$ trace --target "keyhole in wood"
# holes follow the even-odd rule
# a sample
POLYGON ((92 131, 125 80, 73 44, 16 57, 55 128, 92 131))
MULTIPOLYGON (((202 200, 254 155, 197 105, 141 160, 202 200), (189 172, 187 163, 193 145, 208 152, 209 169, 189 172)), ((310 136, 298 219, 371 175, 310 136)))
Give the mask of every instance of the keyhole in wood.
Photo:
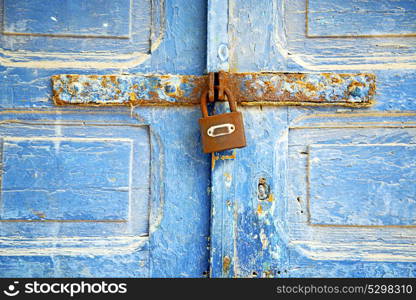
POLYGON ((267 180, 263 177, 262 176, 259 180, 258 187, 258 199, 260 200, 264 200, 268 199, 270 192, 270 188, 266 181, 267 180))

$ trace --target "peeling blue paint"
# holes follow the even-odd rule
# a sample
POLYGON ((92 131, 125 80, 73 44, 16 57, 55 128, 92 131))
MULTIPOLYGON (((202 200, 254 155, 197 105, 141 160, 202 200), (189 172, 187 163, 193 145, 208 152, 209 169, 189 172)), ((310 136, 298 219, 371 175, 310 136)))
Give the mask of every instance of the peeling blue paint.
MULTIPOLYGON (((141 1, 147 9, 134 9, 142 18, 141 43, 137 39, 97 40, 77 38, 0 35, 0 98, 3 165, 5 169, 0 215, 4 222, 0 222, 0 277, 201 277, 210 268, 213 277, 415 277, 415 248, 413 171, 416 117, 414 40, 411 36, 382 37, 383 34, 408 34, 412 29, 411 0, 395 3, 404 7, 381 19, 379 11, 392 6, 393 1, 356 1, 370 7, 366 13, 373 22, 357 17, 357 12, 348 8, 348 15, 358 22, 345 28, 344 1, 324 0, 332 10, 320 12, 318 1, 209 1, 209 35, 207 39, 207 1, 168 1, 141 1), (206 69, 210 71, 230 70, 229 83, 244 115, 248 146, 243 149, 214 154, 211 158, 201 153, 198 126, 200 89, 206 88, 206 69), (132 184, 139 205, 129 212, 124 191, 128 175, 129 141, 113 142, 121 137, 138 141, 133 157, 141 159, 133 177, 150 181, 139 188, 132 184), (64 198, 60 207, 56 190, 74 191, 79 186, 96 191, 95 197, 64 198), (267 199, 258 199, 258 183, 263 177, 270 188, 267 199), (136 107, 57 107, 53 105, 70 103, 85 105, 127 105, 136 107), (49 189, 7 198, 6 194, 32 188, 49 189), (55 104, 51 99, 50 77, 54 78, 55 104), (150 146, 150 161, 141 155, 150 146), (359 36, 373 31, 378 38, 359 36), (328 18, 326 25, 315 18, 328 18), (102 175, 113 172, 117 179, 102 175), (325 34, 326 38, 315 38, 314 34, 325 34), (57 74, 79 74, 77 78, 57 74), (147 105, 167 105, 163 107, 142 107, 147 105), (372 200, 364 194, 379 195, 372 200), (50 147, 47 153, 38 147, 50 147), (39 137, 53 140, 39 142, 39 137), (351 200, 352 192, 360 195, 351 200), (132 49, 141 53, 129 55, 132 49), (309 13, 307 2, 313 3, 309 13)), ((115 29, 109 33, 124 35, 125 31, 115 29)))
MULTIPOLYGON (((61 147, 60 155, 55 156, 55 144, 51 142, 16 142, 23 150, 14 154, 8 147, 5 152, 7 172, 3 189, 11 188, 13 183, 23 185, 22 179, 9 176, 25 176, 34 187, 45 188, 48 176, 55 184, 48 186, 49 198, 25 194, 24 200, 14 204, 10 201, 0 206, 1 216, 11 218, 24 216, 27 222, 0 222, 0 277, 201 277, 209 268, 208 238, 209 234, 209 158, 201 153, 199 146, 199 131, 196 126, 200 112, 197 107, 166 108, 152 107, 131 109, 124 107, 88 108, 56 107, 52 100, 51 77, 57 74, 104 74, 120 76, 124 74, 176 74, 203 75, 206 65, 206 1, 157 1, 133 1, 133 5, 140 3, 141 8, 133 7, 135 16, 143 15, 142 23, 134 22, 132 30, 142 24, 141 37, 147 42, 139 47, 132 45, 135 51, 151 52, 141 63, 130 63, 112 52, 131 52, 123 46, 129 41, 55 37, 21 37, 0 35, 0 49, 7 48, 13 40, 13 54, 28 55, 11 59, 8 52, 0 52, 0 97, 2 137, 25 138, 80 139, 87 142, 79 152, 61 147), (142 156, 142 167, 133 168, 133 173, 129 176, 130 142, 124 140, 112 148, 112 139, 127 138, 129 134, 140 138, 133 151, 138 159, 142 156), (133 180, 131 199, 124 190, 127 176, 149 181, 151 185, 137 190, 133 180), (32 158, 37 145, 52 148, 45 160, 32 158), (151 13, 146 9, 151 2, 155 11, 151 18, 160 25, 153 26, 152 36, 145 33, 151 13), (67 191, 68 201, 57 207, 55 188, 67 191), (76 187, 87 187, 96 197, 77 197, 76 187), (143 156, 150 140, 152 162, 143 156), (103 50, 88 57, 83 50, 103 50), (112 175, 117 175, 123 186, 118 186, 112 175), (63 58, 59 56, 68 50, 73 54, 63 58), (11 155, 15 155, 18 164, 12 164, 11 155), (103 191, 105 181, 111 191, 103 191), (135 200, 142 206, 130 206, 135 200), (88 222, 76 222, 79 217, 88 222), (188 167, 177 169, 178 164, 188 167), (150 174, 146 172, 146 166, 151 169, 150 174), (36 54, 41 49, 44 56, 36 54), (56 52, 49 53, 57 45, 56 52), (177 196, 181 186, 181 197, 177 196)), ((192 93, 187 83, 163 81, 162 75, 154 81, 146 81, 147 87, 154 85, 170 86, 160 95, 167 101, 180 101, 169 95, 181 90, 186 97, 192 93)), ((74 83, 71 93, 86 93, 85 87, 74 83)), ((121 78, 118 83, 125 91, 131 82, 121 78)), ((70 92, 62 94, 65 101, 71 101, 74 97, 70 92)), ((98 82, 91 89, 103 88, 98 82)))
POLYGON ((403 35, 409 32, 409 18, 403 17, 415 13, 410 9, 412 1, 357 1, 355 6, 347 5, 345 1, 332 0, 318 1, 262 1, 229 1, 228 37, 232 42, 229 61, 232 72, 241 72, 245 82, 233 79, 234 94, 243 103, 254 107, 239 107, 244 116, 247 147, 236 150, 233 155, 217 153, 213 156, 212 187, 211 260, 213 277, 415 277, 416 253, 414 202, 416 196, 414 185, 414 149, 416 133, 414 39, 403 35), (270 187, 271 201, 258 199, 258 182, 264 178, 270 187), (297 102, 299 106, 280 107, 255 106, 259 98, 291 105, 297 102), (339 101, 351 104, 351 108, 320 105, 339 101), (313 107, 309 104, 301 104, 300 95, 319 104, 313 107), (277 73, 271 72, 263 77, 262 71, 283 71, 286 77, 282 80, 277 73), (226 273, 222 264, 224 257, 230 258, 226 273), (362 72, 374 73, 377 77, 377 92, 375 93, 375 77, 362 72), (362 18, 361 5, 369 10, 364 12, 367 18, 362 18), (319 31, 325 34, 325 38, 313 35, 319 31), (367 100, 375 105, 363 107, 367 100), (224 174, 234 180, 226 182, 224 174), (350 19, 358 21, 349 27, 350 19), (317 24, 318 16, 325 24, 317 24), (394 40, 389 34, 399 34, 394 40), (344 73, 357 75, 349 78, 344 73), (320 89, 322 83, 329 88, 320 89))

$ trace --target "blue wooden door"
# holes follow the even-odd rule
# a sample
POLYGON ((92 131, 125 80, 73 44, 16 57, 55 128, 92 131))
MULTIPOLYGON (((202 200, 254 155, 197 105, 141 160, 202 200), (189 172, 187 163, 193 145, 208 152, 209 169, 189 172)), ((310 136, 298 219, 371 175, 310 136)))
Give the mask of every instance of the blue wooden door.
MULTIPOLYGON (((415 100, 416 2, 411 0, 395 1, 282 0, 278 1, 211 1, 213 11, 216 6, 227 12, 208 33, 212 51, 210 65, 212 70, 229 70, 233 72, 283 71, 294 72, 374 73, 376 77, 376 102, 370 108, 343 108, 330 106, 266 107, 249 107, 240 109, 244 114, 248 147, 231 152, 213 155, 212 192, 212 235, 211 262, 213 277, 414 277, 416 261, 416 161, 415 100), (217 36, 215 28, 228 28, 217 36), (216 52, 223 45, 228 51, 216 52)), ((260 81, 252 87, 261 95, 267 85, 260 81)), ((313 95, 315 85, 311 85, 308 92, 313 95)))
MULTIPOLYGON (((109 1, 99 0, 78 1, 2 0, 0 4, 0 98, 1 195, 0 206, 0 277, 200 277, 208 271, 209 203, 208 195, 210 159, 199 150, 198 107, 139 107, 135 108, 55 106, 52 100, 51 76, 58 74, 179 74, 202 75, 206 66, 206 1, 120 0, 109 1)), ((73 76, 73 89, 80 88, 73 76)), ((102 89, 108 88, 105 81, 101 81, 102 89)))
MULTIPOLYGON (((212 1, 156 0, 79 1, 1 0, 0 11, 2 28, 0 36, 0 113, 1 179, 0 217, 0 276, 17 277, 104 277, 117 276, 140 277, 201 277, 209 273, 213 277, 328 277, 415 276, 416 232, 415 149, 415 0, 355 1, 348 3, 336 0, 212 1), (170 74, 198 75, 222 70, 233 72, 292 72, 375 73, 377 80, 375 103, 368 108, 343 108, 332 106, 243 106, 248 146, 243 149, 208 155, 202 154, 198 129, 199 108, 194 106, 175 106, 175 101, 188 97, 187 83, 170 74), (152 91, 149 97, 165 97, 170 106, 141 106, 135 97, 116 89, 114 81, 121 85, 144 86, 152 91), (86 89, 112 96, 113 105, 130 98, 131 107, 102 106, 102 99, 87 96, 86 89), (51 93, 50 78, 65 80, 66 99, 60 99, 51 93), (75 95, 83 95, 79 106, 55 106, 75 95), (93 76, 80 84, 79 75, 93 76), (129 76, 141 79, 136 82, 125 80, 129 76), (153 74, 142 82, 144 74, 153 74)), ((253 80, 251 88, 260 99, 266 83, 253 80)), ((351 86, 351 102, 361 95, 362 85, 351 86)), ((303 86, 310 96, 322 82, 303 86)), ((188 77, 187 81, 198 81, 200 77, 188 77)))

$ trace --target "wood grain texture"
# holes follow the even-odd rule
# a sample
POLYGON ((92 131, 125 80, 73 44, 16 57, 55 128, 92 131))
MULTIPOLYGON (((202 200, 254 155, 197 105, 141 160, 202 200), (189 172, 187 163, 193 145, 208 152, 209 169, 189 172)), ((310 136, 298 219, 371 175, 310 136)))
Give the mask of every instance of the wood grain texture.
POLYGON ((33 0, 18 4, 14 1, 2 0, 0 7, 0 21, 4 26, 3 31, 0 35, 0 61, 2 65, 13 67, 23 67, 43 69, 66 68, 75 68, 79 69, 92 68, 104 69, 114 67, 133 67, 150 58, 150 53, 157 48, 164 31, 164 0, 153 0, 140 1, 134 0, 121 0, 108 3, 101 1, 90 1, 86 4, 78 3, 71 1, 54 1, 46 3, 42 1, 33 0))
MULTIPOLYGON (((78 161, 67 159, 64 169, 49 168, 47 161, 57 161, 60 156, 55 156, 55 144, 51 145, 50 160, 19 170, 29 176, 39 169, 39 179, 51 175, 56 185, 48 186, 53 201, 54 190, 68 190, 77 184, 93 186, 96 191, 106 186, 100 183, 114 176, 99 176, 100 169, 108 175, 124 174, 129 168, 122 140, 118 146, 107 143, 107 151, 113 150, 123 156, 114 159, 98 149, 100 139, 116 140, 131 134, 133 140, 142 137, 142 142, 133 147, 134 157, 151 170, 147 174, 142 167, 134 167, 133 178, 144 181, 145 189, 137 188, 131 198, 144 205, 126 207, 126 199, 111 201, 111 195, 100 198, 100 191, 96 195, 101 201, 86 201, 84 206, 70 207, 53 210, 54 201, 49 202, 43 197, 37 201, 48 213, 44 221, 26 206, 26 213, 34 220, 27 222, 0 222, 0 277, 201 277, 208 270, 209 202, 208 192, 209 180, 209 158, 201 153, 199 146, 199 129, 195 126, 199 117, 199 108, 152 107, 131 109, 124 107, 93 108, 53 107, 50 77, 56 74, 103 74, 114 75, 143 73, 203 75, 206 65, 206 1, 160 1, 133 1, 132 23, 142 32, 150 29, 134 17, 140 14, 158 24, 145 34, 147 48, 151 37, 151 48, 144 61, 136 52, 132 57, 115 55, 113 51, 129 52, 120 39, 94 44, 96 40, 77 38, 73 47, 70 42, 60 43, 56 53, 36 53, 53 50, 52 37, 32 38, 32 44, 24 42, 28 37, 7 35, 0 38, 0 48, 14 46, 13 53, 5 52, 0 53, 0 96, 3 136, 47 136, 64 140, 70 138, 80 139, 97 138, 88 142, 88 146, 79 152, 78 161), (90 149, 106 161, 95 168, 84 170, 96 160, 81 156, 90 149), (150 162, 144 156, 143 148, 149 147, 150 140, 150 162), (118 222, 112 216, 129 216, 128 221, 118 222), (86 174, 78 177, 68 175, 75 169, 86 174), (47 221, 50 212, 62 220, 47 221), (76 222, 75 217, 83 217, 84 222, 76 222), (135 125, 145 129, 137 131, 135 125), (104 217, 104 221, 97 221, 98 217, 104 217), (87 55, 83 50, 93 51, 87 55), (150 4, 154 15, 150 14, 150 4), (86 176, 96 172, 96 176, 86 176)), ((21 154, 34 154, 29 144, 21 154)), ((70 199, 80 204, 82 197, 70 199)), ((22 182, 8 177, 7 182, 22 182)), ((117 188, 112 194, 125 193, 117 188)), ((25 207, 18 207, 23 214, 25 207)), ((29 195, 25 201, 31 204, 29 195)))
POLYGON ((325 1, 307 0, 307 37, 373 37, 378 36, 382 37, 391 36, 416 36, 416 1, 412 0, 394 1, 368 1, 362 0, 350 2, 346 2, 341 0, 331 0, 325 1))
POLYGON ((357 36, 312 37, 307 34, 307 1, 230 1, 229 35, 231 42, 230 69, 235 72, 284 71, 330 71, 335 73, 369 71, 377 75, 377 91, 374 106, 365 108, 309 107, 255 107, 243 108, 247 135, 247 147, 236 151, 232 158, 221 161, 222 153, 216 154, 213 161, 213 209, 212 228, 223 233, 212 236, 214 268, 213 275, 221 277, 415 277, 416 252, 414 247, 416 236, 413 207, 416 196, 413 182, 414 162, 413 148, 415 140, 415 67, 414 60, 415 38, 411 36, 388 36, 406 30, 413 30, 399 14, 378 14, 374 6, 381 10, 391 7, 404 13, 413 14, 412 1, 354 1, 350 3, 335 1, 315 1, 313 11, 320 11, 325 17, 313 20, 314 29, 332 28, 335 35, 353 33, 357 36), (357 20, 353 14, 347 21, 340 8, 361 11, 367 9, 368 18, 357 20), (228 273, 224 271, 223 259, 226 255, 229 259, 228 273), (366 36, 370 29, 384 36, 366 36), (227 181, 225 173, 232 174, 232 181, 227 181), (221 213, 227 220, 220 220, 221 213))
MULTIPOLYGON (((215 30, 207 37, 207 2, 177 0, 162 2, 154 0, 146 4, 149 14, 155 26, 140 28, 146 32, 148 53, 135 53, 109 39, 96 45, 92 41, 53 44, 51 37, 31 37, 1 34, 0 73, 0 97, 2 137, 22 137, 13 145, 24 146, 22 151, 14 153, 8 145, 4 150, 6 158, 14 154, 21 167, 4 176, 6 185, 26 188, 21 181, 12 178, 36 174, 26 162, 39 162, 30 154, 39 153, 33 146, 50 146, 43 173, 32 182, 39 185, 49 173, 54 182, 50 189, 73 189, 77 179, 69 182, 69 170, 78 170, 112 156, 102 153, 92 159, 89 153, 96 153, 102 139, 143 138, 136 151, 150 145, 150 162, 139 160, 150 168, 148 176, 138 168, 134 177, 145 181, 133 198, 142 204, 126 213, 125 199, 99 211, 93 211, 88 200, 84 207, 53 210, 53 202, 33 197, 43 210, 32 209, 29 195, 22 198, 26 206, 13 207, 11 200, 0 205, 8 220, 0 223, 0 277, 202 277, 210 268, 212 277, 415 277, 416 237, 412 211, 414 199, 413 174, 416 119, 415 96, 415 38, 411 36, 388 36, 393 30, 403 32, 401 15, 391 14, 383 24, 376 11, 370 10, 375 24, 365 24, 355 37, 307 37, 307 1, 228 1, 228 11, 217 12, 221 17, 216 25, 228 31, 220 34, 219 44, 226 40, 229 53, 227 61, 231 72, 298 72, 374 73, 378 79, 374 105, 366 108, 322 106, 281 107, 247 106, 240 109, 244 113, 248 147, 215 155, 202 155, 197 124, 200 113, 198 107, 169 106, 161 107, 53 107, 50 77, 60 74, 135 76, 139 74, 172 74, 204 76, 208 61, 218 62, 218 51, 207 51, 207 39, 216 45, 215 30), (78 152, 79 162, 72 161, 57 175, 47 165, 65 157, 64 139, 89 139, 88 147, 78 152), (55 155, 56 144, 24 143, 23 137, 53 137, 63 152, 55 155), (386 36, 368 37, 369 29, 386 36), (308 166, 308 157, 321 159, 321 166, 317 161, 308 166), (335 197, 337 183, 342 183, 339 193, 343 197, 335 197), (364 177, 368 184, 356 184, 359 176, 364 177), (331 165, 333 155, 343 160, 331 165), (137 135, 136 126, 146 129, 137 135), (16 216, 25 218, 26 222, 14 220, 16 216), (408 201, 401 206, 396 199, 408 201), (50 212, 57 220, 47 219, 50 212), (366 205, 357 207, 365 199, 366 205), (381 185, 371 184, 376 179, 381 185)), ((78 183, 99 190, 107 178, 88 176, 89 169, 78 183)), ((255 97, 271 96, 271 91, 261 78, 250 92, 255 97)), ((396 5, 411 13, 404 1, 379 1, 384 5, 396 5)), ((116 146, 109 142, 106 147, 126 153, 123 142, 116 146)), ((108 172, 109 163, 95 167, 97 173, 108 172)), ((343 35, 358 27, 337 28, 343 35)), ((125 174, 127 169, 115 167, 114 174, 125 174)), ((325 17, 329 28, 339 23, 325 17)), ((127 164, 126 158, 116 158, 114 163, 127 164)), ((220 113, 227 108, 221 104, 216 107, 220 113)), ((179 101, 180 96, 162 100, 179 101)), ((104 202, 94 201, 98 210, 104 202)), ((163 93, 175 93, 171 87, 163 93)), ((214 71, 222 65, 214 63, 214 71)), ((12 164, 5 162, 9 172, 12 164)))
POLYGON ((19 2, 4 0, 3 34, 14 35, 48 36, 63 37, 61 36, 82 37, 100 37, 129 38, 130 34, 130 17, 131 13, 130 8, 131 0, 118 0, 110 3, 106 3, 99 1, 90 1, 81 6, 75 4, 67 1, 59 1, 53 0, 47 3, 34 0, 26 2, 19 2))
POLYGON ((416 169, 412 158, 416 149, 414 144, 390 143, 384 144, 339 144, 335 145, 325 144, 312 144, 308 146, 308 161, 309 211, 311 224, 375 226, 416 226, 416 211, 414 198, 416 194, 414 183, 416 179, 414 173, 416 169))
POLYGON ((286 5, 283 9, 286 21, 284 29, 287 35, 286 47, 288 58, 293 61, 292 68, 296 68, 296 65, 312 70, 346 70, 355 69, 366 70, 387 68, 392 69, 415 69, 415 50, 416 38, 412 32, 411 19, 415 16, 414 1, 355 1, 351 3, 343 3, 339 1, 326 1, 322 2, 310 1, 285 1, 286 5), (327 15, 318 20, 307 18, 314 15, 314 11, 323 11, 327 15), (365 23, 359 16, 362 11, 366 12, 365 23), (325 25, 318 27, 318 21, 325 25), (309 15, 309 10, 313 11, 309 15), (408 16, 403 18, 403 14, 408 16))
POLYGON ((394 69, 399 70, 415 68, 415 56, 416 38, 412 32, 414 27, 411 20, 414 16, 414 1, 355 1, 351 2, 333 1, 313 1, 313 11, 322 11, 322 17, 317 17, 308 24, 308 1, 304 0, 288 1, 246 1, 242 3, 235 1, 230 2, 229 36, 230 44, 230 70, 237 72, 276 71, 315 71, 348 72, 352 70, 369 71, 373 70, 394 69), (310 30, 321 30, 325 36, 308 36, 310 26, 316 26, 310 30), (346 17, 346 9, 351 11, 350 17, 346 17), (359 13, 366 14, 365 18, 358 18, 359 13))

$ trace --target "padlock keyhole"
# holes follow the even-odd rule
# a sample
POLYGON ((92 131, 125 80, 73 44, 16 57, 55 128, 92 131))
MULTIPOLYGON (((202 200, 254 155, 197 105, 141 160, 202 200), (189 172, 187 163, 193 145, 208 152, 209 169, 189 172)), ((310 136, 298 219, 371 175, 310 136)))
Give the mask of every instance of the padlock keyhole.
POLYGON ((225 123, 227 124, 222 124, 211 126, 207 131, 208 136, 212 137, 216 137, 233 133, 235 131, 235 127, 233 124, 225 123))

